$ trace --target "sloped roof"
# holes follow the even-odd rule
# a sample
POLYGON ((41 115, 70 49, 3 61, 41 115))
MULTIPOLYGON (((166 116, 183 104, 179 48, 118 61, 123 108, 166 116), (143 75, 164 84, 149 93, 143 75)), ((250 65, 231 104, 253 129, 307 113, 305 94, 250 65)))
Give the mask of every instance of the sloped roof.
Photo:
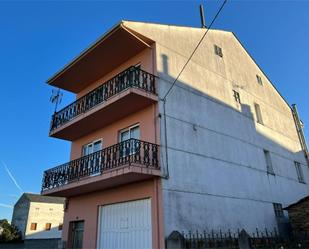
POLYGON ((305 197, 290 205, 284 208, 284 210, 289 210, 289 209, 298 205, 306 201, 309 201, 309 195, 305 197))
POLYGON ((26 198, 31 202, 51 203, 60 204, 64 204, 65 202, 65 198, 61 197, 41 196, 43 195, 38 194, 28 193, 24 193, 21 198, 24 196, 26 198))
MULTIPOLYGON (((71 72, 71 75, 79 75, 71 69, 76 67, 76 63, 80 63, 86 61, 87 55, 99 46, 105 47, 104 46, 103 42, 111 36, 115 32, 121 30, 129 35, 133 40, 133 37, 140 42, 141 48, 142 49, 144 45, 149 47, 151 43, 157 41, 156 37, 149 37, 141 32, 133 28, 130 24, 137 24, 146 25, 152 28, 161 26, 179 28, 186 30, 196 30, 196 31, 205 29, 198 27, 193 27, 178 25, 173 25, 157 23, 149 22, 143 22, 128 20, 121 20, 118 24, 113 27, 102 36, 93 44, 89 46, 89 47, 57 73, 47 81, 51 85, 52 85, 74 92, 78 92, 82 87, 75 89, 71 89, 75 84, 68 84, 68 79, 65 79, 64 82, 69 87, 65 87, 61 85, 58 81, 63 78, 63 75, 71 72)), ((235 33, 230 31, 218 29, 211 29, 211 31, 228 33, 232 35, 245 51, 251 59, 257 66, 268 80, 270 84, 279 95, 289 108, 291 108, 288 102, 279 91, 274 84, 251 55, 235 34, 235 33)), ((100 56, 103 61, 105 56, 100 56)), ((72 80, 75 82, 79 81, 79 79, 72 80)), ((90 71, 90 73, 93 74, 93 70, 90 71)), ((125 50, 127 48, 124 46, 125 50)))

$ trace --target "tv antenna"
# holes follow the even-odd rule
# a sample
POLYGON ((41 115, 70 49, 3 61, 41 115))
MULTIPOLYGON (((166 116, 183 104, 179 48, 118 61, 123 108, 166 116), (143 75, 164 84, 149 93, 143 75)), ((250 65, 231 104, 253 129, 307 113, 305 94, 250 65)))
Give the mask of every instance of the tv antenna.
POLYGON ((55 104, 55 108, 54 113, 56 113, 58 105, 59 104, 61 103, 62 97, 63 95, 61 91, 60 93, 60 88, 56 89, 52 89, 52 93, 50 98, 50 102, 54 104, 55 104))

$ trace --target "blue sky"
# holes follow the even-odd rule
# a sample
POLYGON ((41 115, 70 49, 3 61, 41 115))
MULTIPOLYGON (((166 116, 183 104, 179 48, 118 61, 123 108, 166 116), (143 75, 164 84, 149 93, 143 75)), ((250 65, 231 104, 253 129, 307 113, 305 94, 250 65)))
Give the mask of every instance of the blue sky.
MULTIPOLYGON (((43 170, 68 161, 70 143, 48 137, 49 123, 54 107, 49 101, 52 88, 45 84, 47 79, 111 27, 122 19, 192 26, 200 26, 198 5, 203 1, 77 1, 61 1, 6 2, 0 1, 0 8, 0 107, 0 218, 11 219, 12 207, 22 192, 39 192, 43 170)), ((301 117, 305 124, 309 124, 308 91, 309 30, 309 1, 229 1, 213 27, 235 32, 242 42, 289 103, 297 103, 301 117)), ((207 22, 209 24, 222 1, 204 1, 207 22)), ((63 106, 71 102, 72 96, 68 93, 64 93, 63 106)), ((309 133, 307 126, 304 131, 309 133)))

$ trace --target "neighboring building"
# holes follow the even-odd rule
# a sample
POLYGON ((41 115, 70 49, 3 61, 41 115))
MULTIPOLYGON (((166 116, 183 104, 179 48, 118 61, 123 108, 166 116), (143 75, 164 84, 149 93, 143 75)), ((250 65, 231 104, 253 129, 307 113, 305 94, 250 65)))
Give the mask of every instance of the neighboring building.
POLYGON ((44 172, 42 190, 42 195, 67 197, 68 205, 65 214, 62 239, 68 248, 121 248, 123 244, 130 248, 164 248, 164 238, 174 230, 245 229, 249 232, 263 228, 273 229, 284 215, 281 208, 309 194, 309 175, 306 144, 297 112, 290 107, 231 31, 210 30, 201 45, 165 100, 164 99, 174 80, 206 30, 204 29, 137 22, 122 21, 49 80, 49 84, 76 94, 76 101, 53 115, 50 136, 71 141, 71 161, 67 163, 44 172))
POLYGON ((287 210, 293 231, 297 233, 307 233, 308 236, 309 234, 309 196, 307 196, 292 204, 285 208, 283 209, 287 210))
POLYGON ((18 228, 22 235, 22 239, 26 240, 31 239, 57 239, 61 238, 64 212, 64 208, 65 198, 60 197, 56 197, 42 196, 38 194, 24 193, 19 199, 14 206, 12 221, 12 224, 18 228))

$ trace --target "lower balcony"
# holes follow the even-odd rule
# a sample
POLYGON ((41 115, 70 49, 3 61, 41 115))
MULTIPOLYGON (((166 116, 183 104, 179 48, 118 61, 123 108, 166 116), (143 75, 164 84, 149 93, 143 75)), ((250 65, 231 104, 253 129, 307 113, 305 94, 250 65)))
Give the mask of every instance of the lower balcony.
POLYGON ((130 139, 96 152, 69 162, 54 168, 45 171, 43 176, 42 191, 42 195, 59 196, 68 197, 119 186, 125 184, 152 178, 160 175, 159 156, 159 145, 135 139, 130 139))

